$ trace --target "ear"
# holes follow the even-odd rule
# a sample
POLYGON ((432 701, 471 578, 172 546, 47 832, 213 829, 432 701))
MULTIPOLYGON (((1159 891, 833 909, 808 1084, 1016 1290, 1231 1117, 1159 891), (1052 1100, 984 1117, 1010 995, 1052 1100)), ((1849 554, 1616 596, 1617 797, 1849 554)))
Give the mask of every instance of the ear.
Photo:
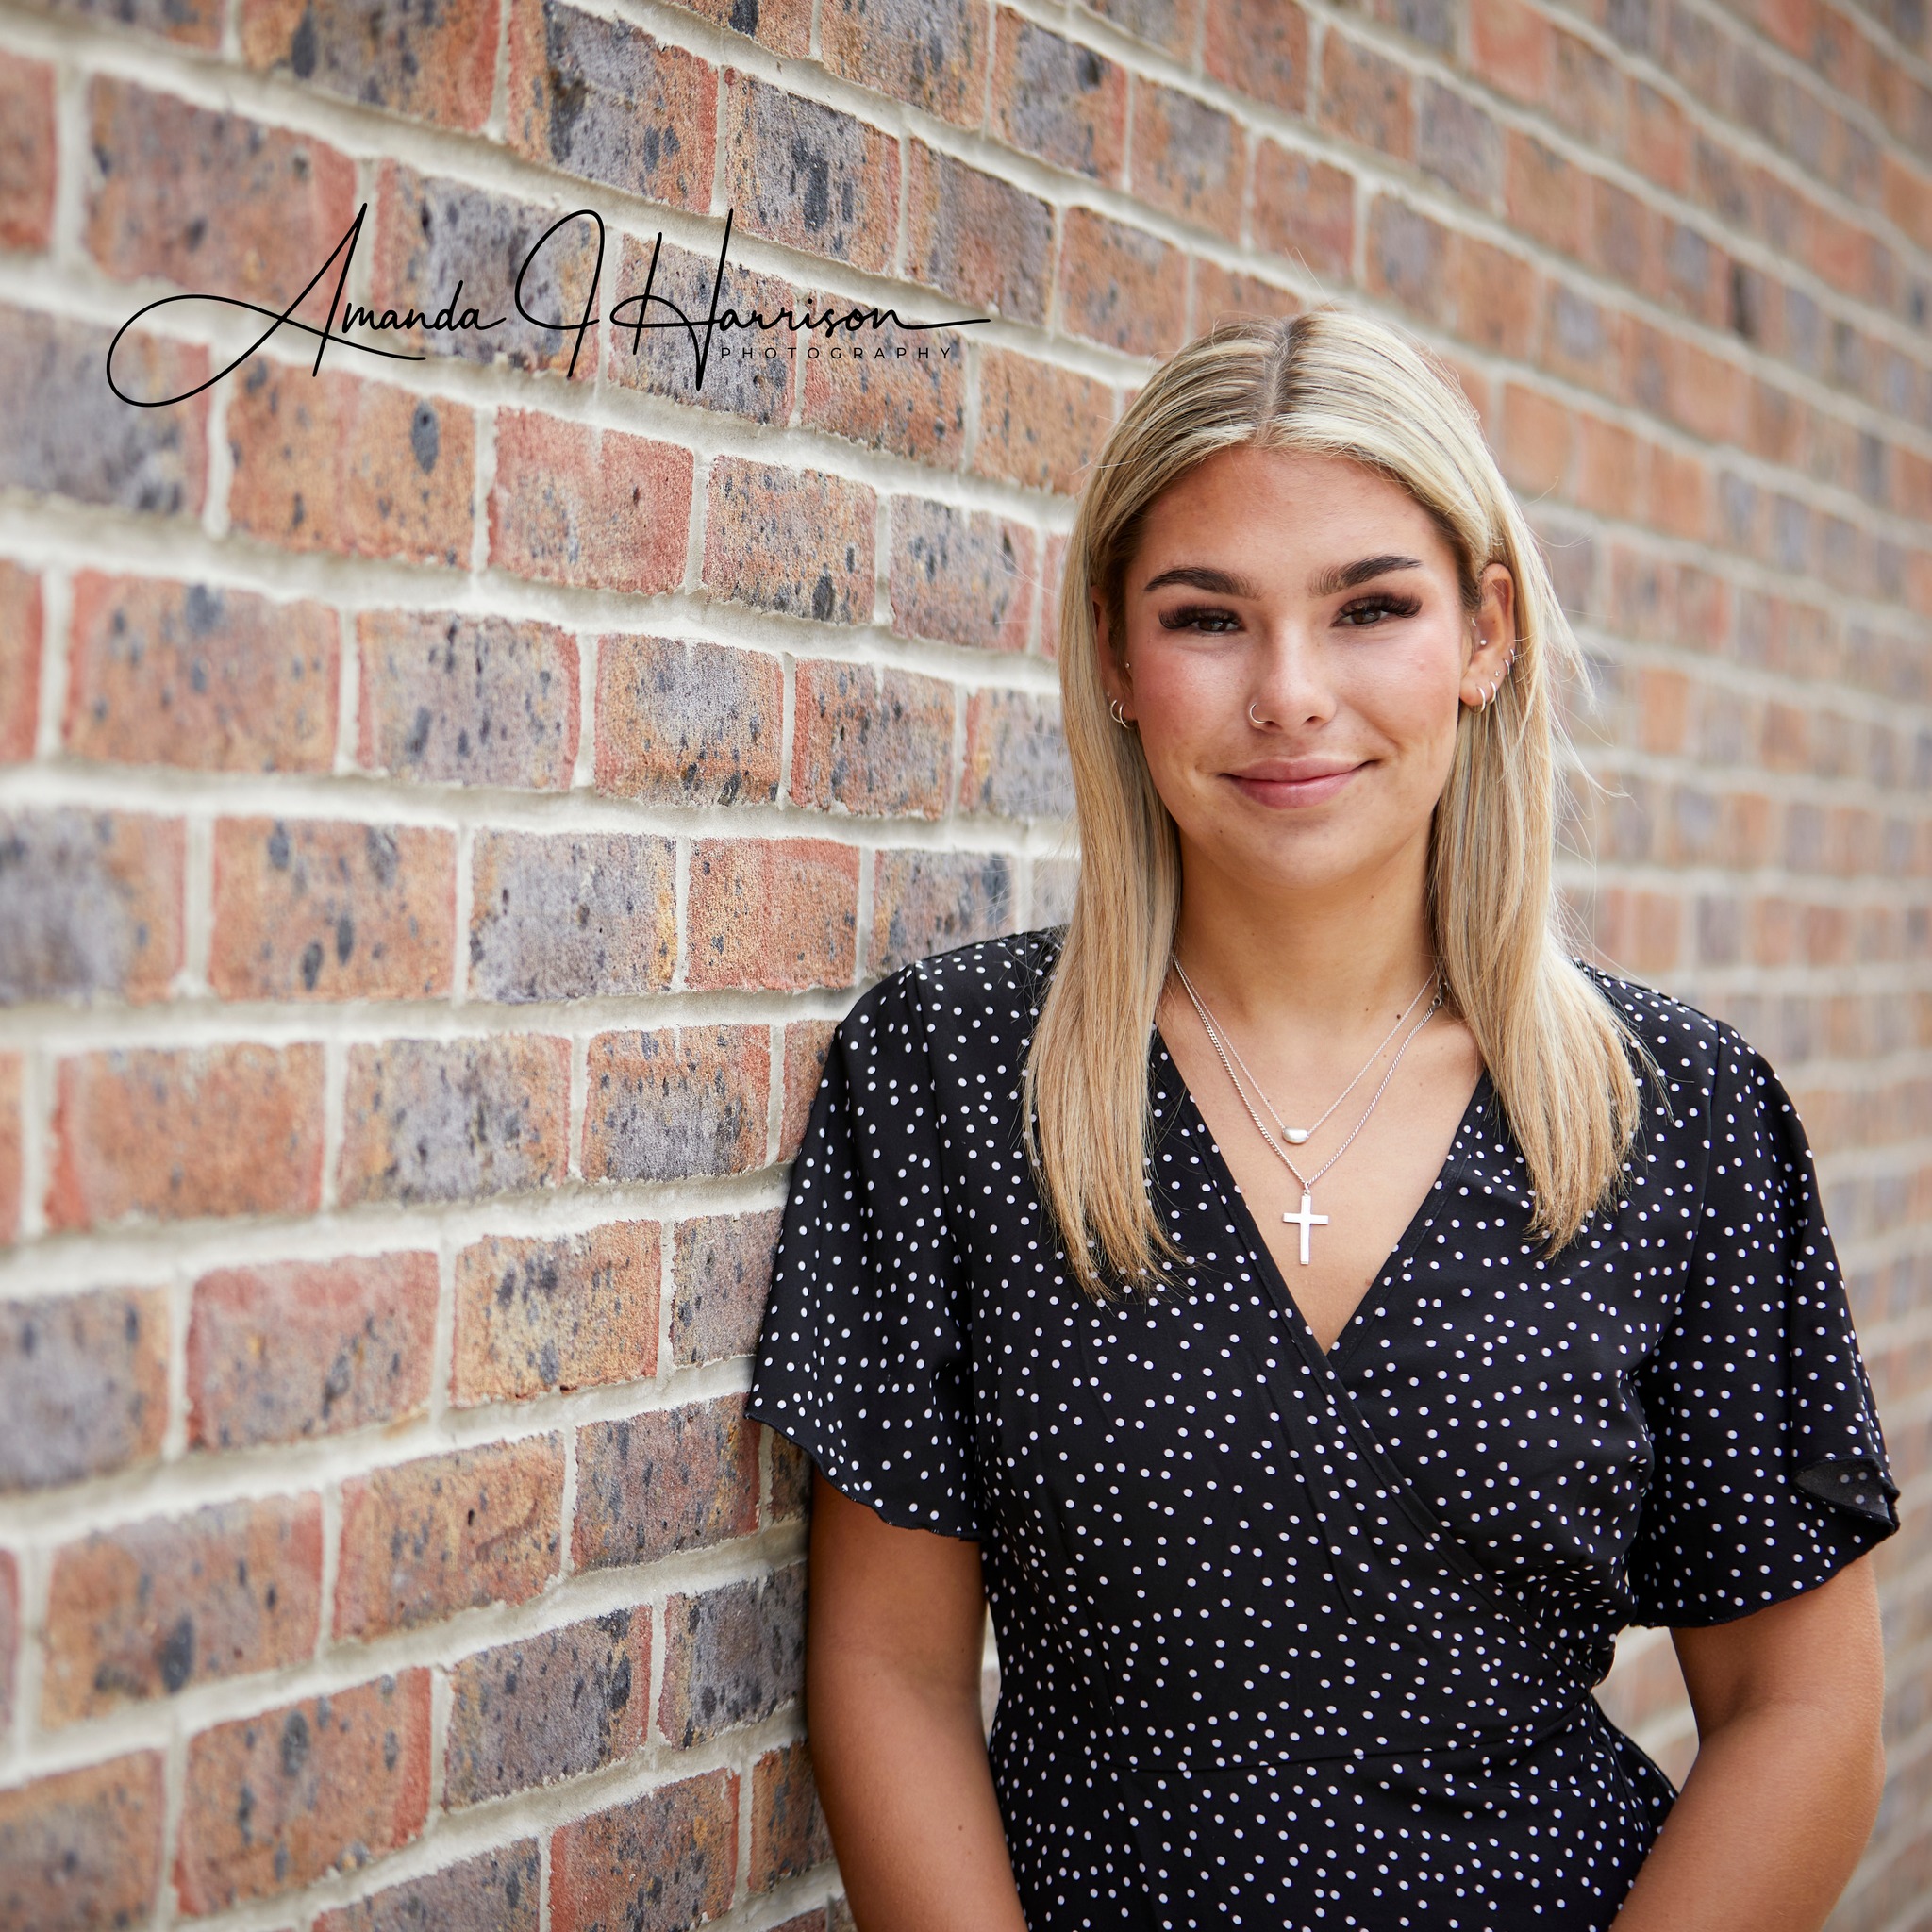
POLYGON ((1104 608, 1098 592, 1091 594, 1097 647, 1097 662, 1104 690, 1108 697, 1128 703, 1131 695, 1131 674, 1123 675, 1109 642, 1104 608))
POLYGON ((1479 606, 1466 625, 1461 640, 1464 666, 1458 694, 1463 705, 1481 709, 1500 687, 1516 654, 1516 614, 1513 577, 1505 564, 1490 563, 1481 574, 1479 606))

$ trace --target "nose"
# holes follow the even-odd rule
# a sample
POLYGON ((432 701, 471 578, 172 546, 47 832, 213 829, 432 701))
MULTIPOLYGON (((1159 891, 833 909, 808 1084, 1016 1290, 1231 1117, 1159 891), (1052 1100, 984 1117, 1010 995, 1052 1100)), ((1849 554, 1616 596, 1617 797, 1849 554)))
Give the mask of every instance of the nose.
POLYGON ((1322 724, 1334 715, 1337 705, 1329 653, 1303 624, 1284 621, 1257 636, 1248 690, 1247 720, 1258 728, 1297 728, 1322 724))

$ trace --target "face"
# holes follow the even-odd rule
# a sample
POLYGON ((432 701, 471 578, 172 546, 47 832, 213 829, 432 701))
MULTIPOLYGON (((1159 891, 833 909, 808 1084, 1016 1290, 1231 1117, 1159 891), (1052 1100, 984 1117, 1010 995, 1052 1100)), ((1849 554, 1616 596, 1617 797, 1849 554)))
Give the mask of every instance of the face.
POLYGON ((1431 816, 1451 769, 1458 714, 1496 684, 1514 647, 1513 583, 1504 565, 1486 567, 1476 613, 1462 606, 1453 554, 1430 517, 1399 484, 1346 459, 1241 447, 1217 454, 1173 486, 1153 505, 1126 576, 1119 648, 1110 650, 1103 622, 1102 677, 1139 734, 1156 788, 1177 825, 1186 867, 1210 864, 1242 885, 1316 888, 1357 880, 1425 854, 1431 816))

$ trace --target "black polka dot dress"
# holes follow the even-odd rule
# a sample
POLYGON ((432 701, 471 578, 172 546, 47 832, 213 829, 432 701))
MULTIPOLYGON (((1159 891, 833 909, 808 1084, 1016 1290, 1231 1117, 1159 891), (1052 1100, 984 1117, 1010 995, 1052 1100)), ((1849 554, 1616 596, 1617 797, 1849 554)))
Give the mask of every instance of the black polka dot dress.
POLYGON ((1483 1074, 1439 1177, 1330 1353, 1315 1343, 1157 1028, 1149 1034, 1153 1200, 1188 1258, 1175 1291, 1098 1306, 1070 1282, 1020 1141, 1022 1060, 1062 935, 1045 928, 957 948, 892 974, 858 999, 837 1029, 794 1170, 755 1375, 750 1413, 798 1443, 833 1484, 891 1523, 978 1541, 1002 1667, 991 1766, 1029 1929, 1226 1927, 1587 1932, 1609 1925, 1676 1792, 1592 1697, 1624 1624, 1717 1624, 1812 1588, 1898 1527, 1895 1486, 1800 1122, 1778 1078, 1732 1026, 1577 961, 1639 1024, 1672 1083, 1668 1110, 1651 1085, 1627 1191, 1550 1261, 1524 1236, 1532 1205, 1524 1165, 1483 1074))

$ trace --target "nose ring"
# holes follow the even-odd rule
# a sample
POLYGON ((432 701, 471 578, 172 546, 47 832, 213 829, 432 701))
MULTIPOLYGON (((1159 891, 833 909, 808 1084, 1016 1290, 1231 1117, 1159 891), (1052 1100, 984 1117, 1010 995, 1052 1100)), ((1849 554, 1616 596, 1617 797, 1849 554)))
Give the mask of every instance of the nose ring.
POLYGON ((1255 707, 1252 700, 1247 708, 1247 715, 1250 723, 1258 727, 1262 722, 1255 717, 1255 707))

